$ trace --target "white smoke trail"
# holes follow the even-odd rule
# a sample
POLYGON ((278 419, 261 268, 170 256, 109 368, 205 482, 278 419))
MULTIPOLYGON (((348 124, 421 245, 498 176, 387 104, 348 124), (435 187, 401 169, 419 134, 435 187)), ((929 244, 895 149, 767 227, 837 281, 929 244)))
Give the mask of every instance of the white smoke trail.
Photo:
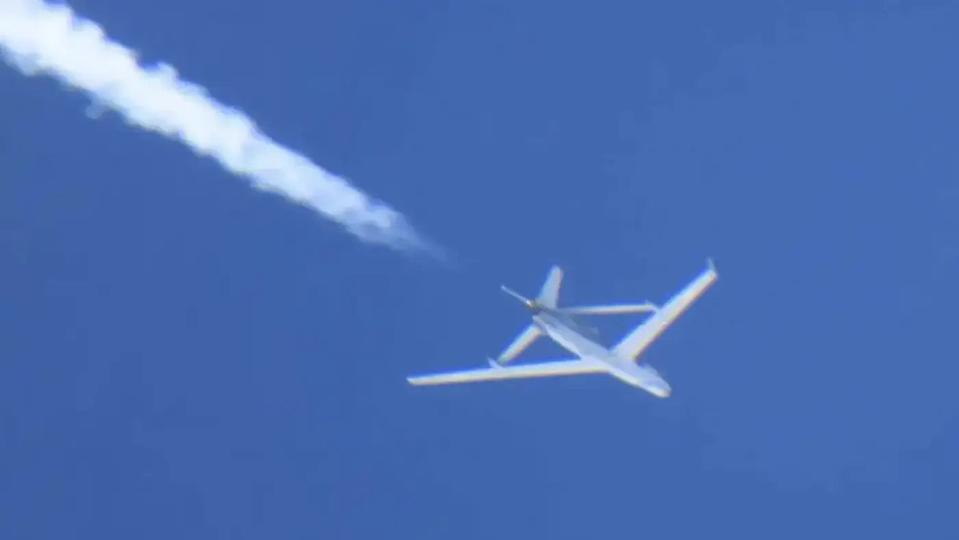
POLYGON ((343 225, 353 234, 366 241, 381 243, 403 250, 430 249, 401 215, 386 205, 372 200, 343 179, 326 171, 303 156, 276 143, 260 131, 249 117, 239 111, 216 102, 199 86, 180 80, 172 67, 162 63, 150 68, 140 67, 133 51, 109 40, 99 25, 78 17, 65 5, 53 5, 40 0, 0 0, 0 50, 9 63, 28 75, 45 74, 88 93, 97 104, 120 113, 129 123, 183 142, 197 153, 211 157, 232 173, 245 177, 258 189, 275 193, 306 206, 343 225))

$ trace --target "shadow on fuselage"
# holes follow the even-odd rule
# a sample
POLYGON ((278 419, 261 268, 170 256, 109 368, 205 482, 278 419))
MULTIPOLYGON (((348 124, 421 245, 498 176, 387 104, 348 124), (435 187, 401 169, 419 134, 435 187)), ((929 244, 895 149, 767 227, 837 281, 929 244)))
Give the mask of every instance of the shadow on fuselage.
POLYGON ((551 318, 557 323, 593 340, 597 340, 601 337, 597 328, 586 324, 578 317, 571 315, 560 310, 549 308, 535 304, 531 308, 532 314, 551 318))

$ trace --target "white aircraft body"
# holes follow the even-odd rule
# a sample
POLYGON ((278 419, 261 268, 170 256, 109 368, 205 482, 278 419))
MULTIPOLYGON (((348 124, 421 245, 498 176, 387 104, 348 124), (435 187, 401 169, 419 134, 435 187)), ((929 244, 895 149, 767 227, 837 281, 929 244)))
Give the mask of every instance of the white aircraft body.
POLYGON ((514 339, 496 360, 489 359, 489 367, 469 370, 409 377, 408 382, 414 385, 434 385, 538 377, 604 373, 663 398, 671 394, 671 387, 653 367, 638 360, 643 351, 700 296, 719 277, 711 260, 707 268, 662 306, 657 306, 649 302, 637 304, 558 307, 558 296, 563 274, 559 267, 552 267, 538 297, 534 300, 525 298, 504 286, 503 290, 523 302, 532 311, 532 323, 514 339), (579 324, 573 317, 579 315, 610 315, 628 313, 647 313, 651 315, 612 347, 608 348, 595 341, 595 331, 579 324), (537 363, 506 366, 538 338, 544 335, 550 338, 576 357, 537 363))

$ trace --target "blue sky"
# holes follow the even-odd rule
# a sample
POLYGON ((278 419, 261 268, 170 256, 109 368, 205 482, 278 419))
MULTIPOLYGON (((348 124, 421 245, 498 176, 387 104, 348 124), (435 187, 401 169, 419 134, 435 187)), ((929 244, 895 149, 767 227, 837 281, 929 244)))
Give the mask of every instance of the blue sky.
MULTIPOLYGON (((0 269, 0 538, 575 538, 620 536, 782 538, 955 538, 959 475, 959 418, 954 307, 959 300, 959 169, 955 151, 959 75, 954 68, 959 7, 949 2, 711 3, 559 5, 554 2, 167 2, 84 0, 70 4, 149 61, 166 60, 221 101, 245 110, 270 135, 392 204, 453 255, 449 265, 364 244, 306 210, 257 191, 174 142, 127 126, 113 114, 94 121, 82 114, 89 100, 51 81, 0 68, 0 269), (553 262, 566 268, 566 301, 662 300, 701 270, 707 256, 716 257, 721 279, 645 356, 672 383, 674 395, 662 401, 603 376, 441 388, 410 388, 407 374, 480 365, 521 330, 526 314, 496 289, 502 283, 533 293, 553 262)), ((634 320, 601 321, 610 342, 634 320)), ((526 358, 549 358, 562 352, 539 343, 526 358)))

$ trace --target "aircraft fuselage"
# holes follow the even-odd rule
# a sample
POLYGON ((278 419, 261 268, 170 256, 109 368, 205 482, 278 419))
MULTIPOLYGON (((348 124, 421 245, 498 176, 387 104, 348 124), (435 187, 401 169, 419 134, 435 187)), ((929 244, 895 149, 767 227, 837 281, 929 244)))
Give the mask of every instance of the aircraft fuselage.
POLYGON ((607 348, 586 336, 577 327, 576 323, 566 315, 550 309, 539 307, 532 317, 535 324, 556 343, 584 360, 603 364, 610 374, 626 383, 646 390, 660 397, 668 397, 671 392, 670 386, 655 369, 648 365, 641 365, 629 360, 620 358, 607 348))

